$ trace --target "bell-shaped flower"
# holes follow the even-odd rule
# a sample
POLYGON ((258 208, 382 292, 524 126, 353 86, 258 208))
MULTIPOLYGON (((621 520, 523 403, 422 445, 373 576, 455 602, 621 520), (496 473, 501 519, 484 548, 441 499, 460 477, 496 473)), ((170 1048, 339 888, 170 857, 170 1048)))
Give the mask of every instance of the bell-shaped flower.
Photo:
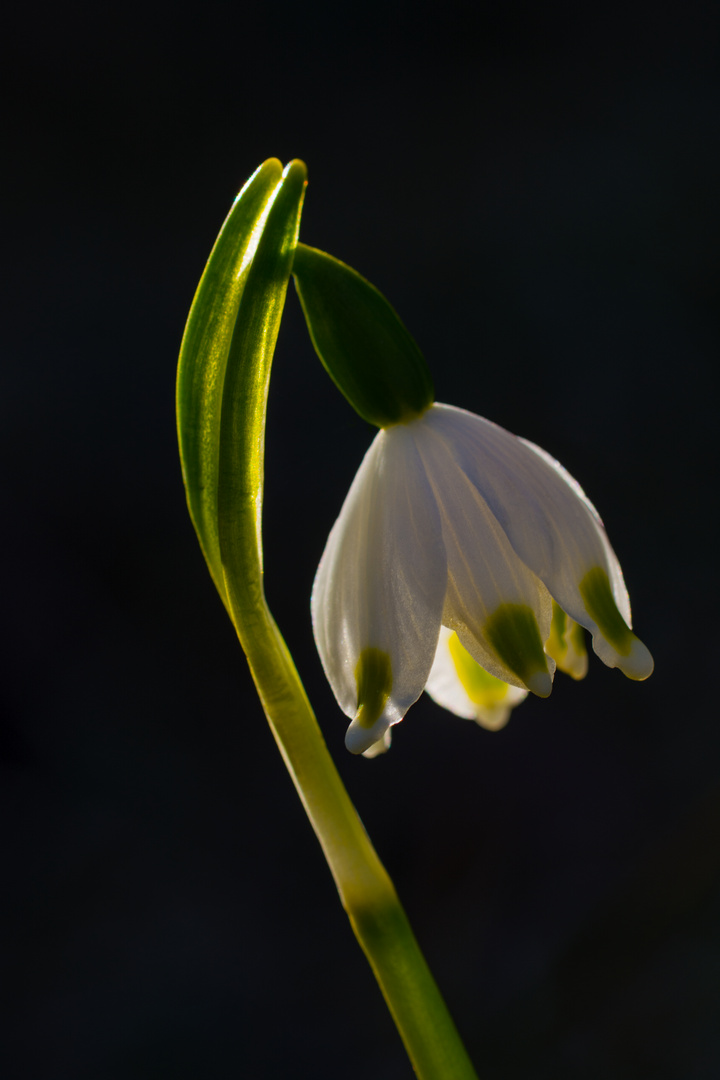
POLYGON ((546 452, 487 420, 455 407, 435 404, 413 420, 384 428, 377 434, 358 471, 322 556, 312 594, 313 627, 322 664, 341 708, 351 719, 345 742, 351 752, 380 751, 389 744, 389 727, 401 720, 429 682, 442 626, 448 628, 481 669, 515 689, 548 697, 556 665, 580 678, 586 663, 577 627, 591 632, 594 650, 609 667, 618 667, 632 679, 645 679, 654 667, 649 651, 632 632, 630 606, 620 567, 597 513, 576 481, 546 452))

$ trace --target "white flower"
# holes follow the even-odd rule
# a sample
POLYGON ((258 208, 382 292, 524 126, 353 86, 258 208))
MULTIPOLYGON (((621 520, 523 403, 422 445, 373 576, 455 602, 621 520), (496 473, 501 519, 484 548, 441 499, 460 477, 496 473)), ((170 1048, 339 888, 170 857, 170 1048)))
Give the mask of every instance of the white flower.
POLYGON ((648 650, 631 631, 630 605, 621 570, 597 513, 575 480, 543 450, 478 416, 450 406, 435 404, 414 421, 380 430, 365 457, 330 535, 316 575, 312 598, 313 628, 323 667, 340 706, 351 719, 345 743, 353 753, 380 752, 389 745, 389 727, 400 721, 428 684, 442 626, 455 633, 467 652, 484 670, 510 686, 545 697, 550 694, 556 663, 579 678, 585 673, 573 621, 592 632, 594 650, 606 664, 637 680, 647 678, 654 666, 648 650))

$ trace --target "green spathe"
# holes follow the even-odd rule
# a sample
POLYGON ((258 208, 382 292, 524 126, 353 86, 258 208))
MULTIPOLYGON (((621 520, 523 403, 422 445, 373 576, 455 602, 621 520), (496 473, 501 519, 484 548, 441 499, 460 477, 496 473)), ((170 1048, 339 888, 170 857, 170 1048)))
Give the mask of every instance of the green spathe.
POLYGON ((330 255, 300 243, 296 250, 293 269, 297 290, 316 352, 331 378, 358 413, 372 424, 382 428, 414 420, 432 404, 434 397, 433 383, 422 353, 390 304, 378 290, 354 270, 330 255))

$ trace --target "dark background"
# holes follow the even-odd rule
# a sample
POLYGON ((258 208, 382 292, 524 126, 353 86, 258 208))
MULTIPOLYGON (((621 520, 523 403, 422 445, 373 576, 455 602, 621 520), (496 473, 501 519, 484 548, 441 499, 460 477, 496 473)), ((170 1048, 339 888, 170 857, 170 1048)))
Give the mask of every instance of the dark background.
POLYGON ((718 343, 718 24, 710 6, 456 4, 163 5, 145 4, 17 6, 3 32, 3 291, 0 445, 2 457, 2 934, 4 1006, 0 1073, 9 1080, 403 1078, 412 1072, 267 728, 232 629, 210 582, 185 507, 174 432, 174 369, 187 309, 213 240, 238 188, 265 157, 303 157, 311 175, 301 238, 350 262, 388 295, 427 355, 441 400, 472 409, 543 445, 576 475, 600 510, 626 573, 638 631, 657 659, 652 680, 635 685, 594 659, 583 684, 559 676, 551 699, 527 701, 494 736, 421 700, 396 732, 391 753, 371 763, 343 750, 345 722, 325 684, 310 633, 308 594, 326 536, 372 434, 332 387, 312 352, 291 286, 277 353, 268 418, 266 571, 268 598, 296 658, 332 753, 402 899, 483 1080, 714 1080, 720 1073, 720 742, 715 705, 717 566, 714 373, 718 343))

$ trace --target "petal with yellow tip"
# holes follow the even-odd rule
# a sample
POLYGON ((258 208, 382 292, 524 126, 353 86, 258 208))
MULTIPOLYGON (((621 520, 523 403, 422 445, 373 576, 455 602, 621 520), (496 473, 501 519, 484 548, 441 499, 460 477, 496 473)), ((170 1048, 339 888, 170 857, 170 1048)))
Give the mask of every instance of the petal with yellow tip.
POLYGON ((475 720, 480 726, 493 731, 499 730, 508 722, 512 709, 526 699, 527 691, 501 681, 486 671, 474 660, 461 643, 456 633, 443 625, 440 632, 435 658, 426 687, 427 693, 442 707, 465 719, 475 720))
POLYGON ((583 627, 568 616, 557 603, 553 601, 553 614, 550 635, 545 644, 545 650, 556 662, 558 669, 569 675, 576 680, 582 680, 588 672, 588 659, 583 627))

